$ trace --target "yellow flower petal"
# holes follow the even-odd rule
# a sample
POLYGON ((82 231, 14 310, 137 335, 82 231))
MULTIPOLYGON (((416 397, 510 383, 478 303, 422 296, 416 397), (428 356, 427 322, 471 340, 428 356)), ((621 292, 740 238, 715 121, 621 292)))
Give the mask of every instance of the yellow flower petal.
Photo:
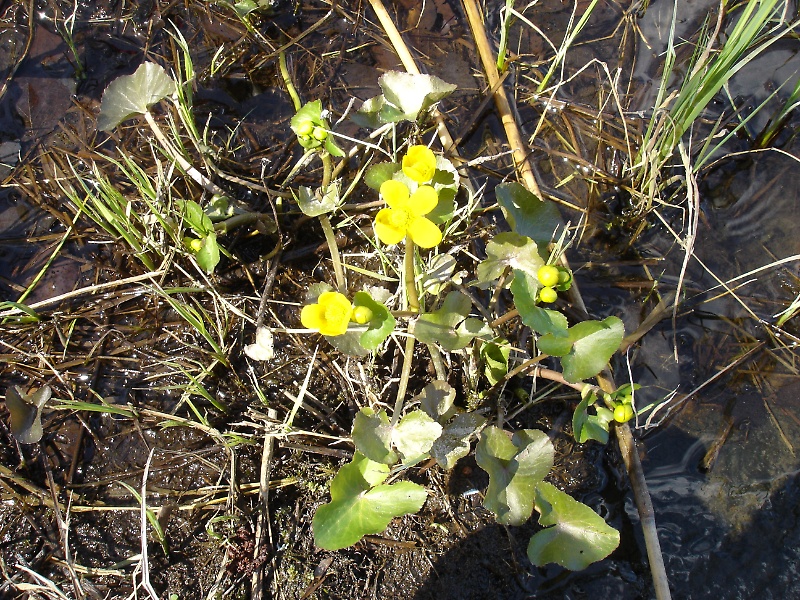
POLYGON ((408 207, 410 212, 415 216, 421 216, 429 213, 435 209, 438 203, 438 194, 433 187, 426 185, 422 185, 411 195, 408 201, 408 207))
POLYGON ((423 248, 431 248, 438 245, 442 240, 442 233, 434 223, 428 219, 420 216, 413 219, 409 225, 408 229, 408 233, 414 243, 423 248))
POLYGON ((376 214, 374 225, 374 231, 383 244, 391 245, 397 244, 405 238, 407 229, 408 219, 408 214, 404 209, 383 208, 376 214))
POLYGON ((396 180, 391 179, 384 182, 380 188, 380 193, 386 203, 391 207, 398 207, 407 204, 410 194, 409 188, 403 183, 396 180))
POLYGON ((324 323, 324 316, 325 308, 317 304, 310 305, 307 305, 302 308, 301 315, 301 322, 304 327, 310 329, 319 329, 324 323))
POLYGON ((436 158, 434 154, 430 149, 423 145, 416 145, 409 148, 402 160, 402 170, 404 174, 417 183, 424 183, 429 181, 434 177, 436 166, 436 158))

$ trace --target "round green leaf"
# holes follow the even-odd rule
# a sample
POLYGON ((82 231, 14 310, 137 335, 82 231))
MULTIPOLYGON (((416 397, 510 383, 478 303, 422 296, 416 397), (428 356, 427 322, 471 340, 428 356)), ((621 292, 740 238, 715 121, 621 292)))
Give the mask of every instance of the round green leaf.
POLYGON ((498 522, 508 525, 520 525, 530 517, 533 509, 533 495, 535 487, 548 474, 554 463, 554 447, 546 434, 537 430, 519 430, 510 439, 503 430, 496 427, 487 427, 483 431, 476 449, 476 461, 489 475, 490 479, 484 502, 484 506, 495 514, 498 522))
POLYGON ((367 324, 367 330, 360 334, 359 341, 362 347, 370 351, 374 350, 394 331, 396 323, 395 319, 385 305, 374 300, 368 292, 357 292, 354 296, 353 304, 355 307, 362 306, 369 308, 372 312, 372 318, 367 324))
POLYGON ((403 456, 403 463, 415 462, 429 452, 434 442, 442 433, 442 426, 421 410, 415 410, 405 415, 395 427, 392 433, 392 440, 396 448, 403 456))
POLYGON ((331 502, 320 507, 314 515, 312 526, 316 545, 327 550, 336 550, 355 544, 365 535, 381 533, 395 517, 418 512, 428 496, 423 487, 410 482, 401 482, 390 485, 379 485, 389 473, 388 466, 371 461, 357 452, 352 462, 342 467, 331 483, 331 502))
POLYGON ((540 567, 550 563, 556 563, 569 570, 581 570, 593 563, 606 557, 619 545, 620 533, 610 526, 588 506, 575 500, 549 483, 542 481, 535 488, 535 505, 540 514, 539 523, 548 528, 535 534, 531 539, 527 551, 528 556, 533 564, 540 567))
POLYGON ((610 359, 620 346, 624 335, 624 325, 620 319, 612 316, 602 321, 587 321, 577 324, 569 329, 570 338, 574 341, 571 351, 561 359, 565 379, 573 383, 587 379, 596 375, 607 365, 610 359))
POLYGON ((385 410, 375 413, 370 407, 363 407, 356 416, 353 427, 352 436, 356 449, 371 461, 384 464, 394 464, 397 460, 397 455, 392 449, 392 428, 385 410))
POLYGON ((496 198, 512 230, 517 233, 528 237, 538 242, 547 243, 558 237, 563 226, 563 221, 556 205, 549 201, 543 201, 520 184, 515 182, 499 184, 495 189, 496 198))
POLYGON ((175 91, 175 82, 160 65, 150 62, 144 62, 133 74, 120 77, 111 82, 104 92, 101 103, 101 109, 97 124, 97 128, 102 131, 110 131, 127 119, 136 115, 145 113, 150 107, 175 91))

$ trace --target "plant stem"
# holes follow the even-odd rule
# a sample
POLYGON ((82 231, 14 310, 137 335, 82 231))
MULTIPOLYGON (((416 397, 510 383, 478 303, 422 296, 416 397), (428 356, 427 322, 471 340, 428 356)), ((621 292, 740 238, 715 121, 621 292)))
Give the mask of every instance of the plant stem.
POLYGON ((302 105, 300 98, 295 88, 288 70, 288 68, 284 51, 280 51, 278 55, 279 61, 279 68, 288 93, 292 100, 296 112, 299 111, 302 105))
POLYGON ((395 426, 398 422, 402 413, 413 361, 414 346, 416 340, 413 334, 414 324, 412 320, 409 325, 408 331, 410 335, 406 338, 405 353, 401 375, 391 422, 391 426, 395 426))
POLYGON ((405 244, 404 270, 406 294, 408 310, 415 312, 419 312, 420 305, 416 285, 416 280, 414 260, 415 256, 415 244, 407 235, 405 244))
MULTIPOLYGON (((411 320, 408 329, 409 336, 406 340, 404 360, 391 424, 396 425, 401 415, 404 404, 413 358, 415 339, 413 332, 415 321, 411 320)), ((404 275, 405 279, 406 301, 408 310, 413 313, 419 313, 420 303, 416 287, 414 262, 415 246, 414 242, 407 236, 405 242, 404 275)))
MULTIPOLYGON (((327 214, 321 214, 319 220, 321 225, 328 245, 338 289, 343 293, 346 289, 346 284, 343 267, 333 227, 327 214)), ((320 154, 323 166, 322 194, 326 193, 331 181, 332 171, 332 161, 329 153, 323 150, 320 154)))

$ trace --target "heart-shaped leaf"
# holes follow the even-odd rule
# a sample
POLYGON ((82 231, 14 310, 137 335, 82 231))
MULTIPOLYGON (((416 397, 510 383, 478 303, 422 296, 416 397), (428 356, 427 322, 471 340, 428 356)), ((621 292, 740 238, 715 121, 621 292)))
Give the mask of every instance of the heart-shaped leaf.
POLYGON ((147 112, 151 106, 175 92, 175 82, 160 65, 150 62, 144 62, 133 74, 120 77, 111 82, 104 92, 101 103, 101 110, 97 122, 97 128, 102 131, 110 131, 127 119, 139 114, 147 112))
POLYGON ((500 381, 508 372, 508 362, 510 354, 510 346, 507 341, 503 340, 502 343, 494 342, 485 343, 481 346, 480 355, 484 362, 484 373, 490 385, 494 385, 500 381))
POLYGON ((360 334, 359 341, 362 347, 370 351, 375 350, 394 330, 396 321, 385 305, 374 300, 370 294, 366 292, 358 292, 354 295, 353 306, 356 307, 362 306, 368 308, 373 315, 367 324, 367 330, 360 334))
POLYGON ((403 456, 403 462, 407 464, 418 460, 429 452, 434 442, 442 434, 442 426, 424 412, 420 410, 415 410, 405 415, 396 425, 392 433, 392 440, 396 448, 403 456))
POLYGON ((470 448, 470 438, 483 427, 486 421, 484 417, 474 412, 468 412, 456 415, 452 422, 446 425, 440 436, 434 443, 430 452, 442 468, 449 470, 453 468, 458 460, 469 454, 470 448))
POLYGON ((584 395, 582 400, 576 408, 573 417, 573 435, 577 442, 584 443, 591 439, 604 444, 608 443, 609 431, 609 424, 613 419, 613 412, 606 408, 601 406, 594 406, 595 414, 590 414, 589 409, 596 401, 596 395, 590 391, 584 395))
POLYGON ((573 343, 571 351, 561 359, 563 374, 566 380, 573 383, 587 379, 596 375, 607 365, 610 359, 620 346, 624 335, 624 325, 620 319, 612 316, 602 321, 585 321, 577 324, 569 329, 569 336, 573 343))
POLYGON ((390 71, 381 76, 378 82, 384 94, 365 101, 353 118, 360 126, 375 128, 387 123, 405 120, 416 121, 421 113, 443 98, 452 93, 457 86, 447 83, 435 76, 424 74, 411 74, 406 72, 390 71))
POLYGON ((454 291, 447 295, 442 305, 438 310, 421 315, 415 324, 414 335, 421 343, 439 343, 444 348, 451 351, 463 348, 468 345, 474 336, 467 331, 458 329, 460 324, 466 319, 471 309, 471 300, 464 294, 454 291))
POLYGON ((371 165, 364 174, 364 181, 367 186, 375 190, 379 190, 382 184, 388 180, 392 179, 394 175, 400 171, 401 167, 399 163, 382 163, 371 165))
POLYGON ((456 392, 446 381, 435 380, 428 384, 413 400, 420 402, 420 408, 429 416, 440 423, 444 423, 457 413, 454 403, 456 392))
POLYGON ((311 217, 315 217, 332 212, 341 204, 340 195, 341 181, 337 179, 330 184, 324 191, 322 188, 313 189, 306 186, 301 186, 298 191, 297 200, 298 206, 304 214, 311 217))
POLYGON ((357 450, 371 461, 388 465, 397 463, 397 455, 392 449, 392 428, 385 410, 375 413, 371 407, 363 407, 355 417, 352 433, 353 441, 357 450))
POLYGON ((12 386, 6 389, 6 406, 10 414, 10 428, 15 439, 21 444, 31 444, 39 442, 43 435, 43 429, 41 421, 41 414, 44 406, 52 395, 52 390, 47 384, 36 391, 29 394, 24 393, 18 386, 12 386))
POLYGON ((388 477, 389 469, 385 464, 373 462, 357 452, 352 462, 343 466, 331 482, 331 502, 318 508, 313 518, 312 527, 316 545, 327 550, 337 550, 355 544, 365 535, 381 533, 395 517, 418 512, 428 496, 423 487, 410 482, 401 482, 390 485, 379 485, 388 477))
POLYGON ((515 182, 496 185, 495 192, 498 203, 501 207, 508 223, 513 231, 541 243, 548 243, 559 235, 563 225, 563 221, 557 207, 553 202, 543 201, 520 184, 515 182))
POLYGON ((554 447, 546 434, 537 430, 519 430, 510 439, 503 430, 496 427, 487 427, 482 432, 476 451, 476 462, 489 474, 490 480, 483 505, 495 514, 498 522, 508 525, 520 525, 530 517, 533 509, 533 495, 536 485, 543 480, 553 466, 554 458, 554 447))
POLYGON ((568 321, 562 313, 549 309, 542 308, 536 305, 536 299, 541 285, 537 279, 536 272, 526 271, 515 269, 513 281, 510 288, 518 311, 523 323, 541 335, 551 334, 557 337, 567 337, 568 321))
MULTIPOLYGON (((503 232, 495 236, 486 246, 487 258, 479 263, 477 269, 477 278, 480 283, 488 283, 498 279, 508 267, 517 270, 530 274, 538 286, 535 278, 538 269, 545 264, 539 254, 537 244, 528 237, 511 232, 503 232)), ((531 296, 531 301, 535 300, 536 295, 531 296)))
POLYGON ((556 563, 569 570, 581 570, 606 557, 619 545, 620 533, 610 526, 588 506, 575 500, 549 483, 542 481, 535 488, 535 507, 540 514, 539 523, 548 528, 538 532, 531 538, 527 551, 527 555, 533 564, 540 567, 550 563, 556 563))

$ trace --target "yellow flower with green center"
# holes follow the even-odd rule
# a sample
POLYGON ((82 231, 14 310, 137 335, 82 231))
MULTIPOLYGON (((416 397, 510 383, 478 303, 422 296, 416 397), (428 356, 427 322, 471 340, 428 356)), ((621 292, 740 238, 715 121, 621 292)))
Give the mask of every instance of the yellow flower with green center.
POLYGON ((410 147, 408 151, 402 160, 402 170, 405 175, 417 183, 424 183, 428 182, 433 178, 436 168, 436 158, 434 154, 430 149, 423 145, 415 145, 410 147))
POLYGON ((389 207, 380 210, 376 216, 374 224, 374 230, 380 240, 387 245, 397 244, 407 236, 415 243, 422 248, 431 248, 439 244, 442 240, 442 234, 436 225, 430 220, 424 216, 434 210, 438 203, 438 194, 432 186, 422 185, 412 194, 405 184, 396 180, 387 180, 381 186, 380 191, 381 195, 389 207))
POLYGON ((301 321, 304 327, 318 330, 323 336, 338 336, 346 333, 353 311, 353 307, 347 297, 340 293, 330 291, 320 294, 316 304, 304 306, 301 312, 301 321))

